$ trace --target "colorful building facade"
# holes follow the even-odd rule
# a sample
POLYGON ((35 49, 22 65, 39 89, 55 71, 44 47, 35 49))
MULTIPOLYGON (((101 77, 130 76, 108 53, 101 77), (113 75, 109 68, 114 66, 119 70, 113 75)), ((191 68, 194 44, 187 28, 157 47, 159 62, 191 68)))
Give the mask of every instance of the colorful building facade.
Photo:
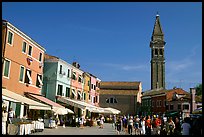
MULTIPOLYGON (((24 96, 24 94, 28 92, 28 93, 41 94, 43 73, 43 64, 45 49, 31 38, 24 33, 9 22, 4 20, 2 20, 2 55, 2 87, 8 90, 18 94, 22 96, 24 96)), ((24 105, 20 104, 12 103, 11 101, 10 107, 17 111, 16 112, 17 116, 23 117, 26 113, 24 110, 24 105)))

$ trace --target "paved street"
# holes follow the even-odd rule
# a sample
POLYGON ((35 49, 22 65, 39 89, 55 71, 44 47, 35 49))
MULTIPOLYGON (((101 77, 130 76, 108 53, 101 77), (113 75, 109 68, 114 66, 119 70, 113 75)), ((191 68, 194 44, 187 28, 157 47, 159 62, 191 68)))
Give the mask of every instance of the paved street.
MULTIPOLYGON (((37 132, 30 135, 117 135, 117 134, 116 130, 112 127, 112 125, 108 123, 104 123, 104 128, 102 129, 97 126, 91 127, 87 126, 82 129, 83 128, 75 127, 68 127, 62 128, 64 127, 60 126, 56 129, 56 128, 51 129, 47 128, 45 128, 43 132, 37 132)), ((123 134, 125 133, 120 133, 123 134)))

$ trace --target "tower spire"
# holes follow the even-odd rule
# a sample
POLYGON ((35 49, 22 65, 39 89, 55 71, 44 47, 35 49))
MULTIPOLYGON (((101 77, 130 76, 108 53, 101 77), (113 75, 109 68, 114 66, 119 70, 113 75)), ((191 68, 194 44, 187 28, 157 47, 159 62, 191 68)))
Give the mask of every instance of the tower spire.
POLYGON ((152 36, 159 36, 157 35, 162 36, 163 36, 163 33, 162 28, 160 22, 158 11, 157 10, 156 18, 153 30, 152 36))

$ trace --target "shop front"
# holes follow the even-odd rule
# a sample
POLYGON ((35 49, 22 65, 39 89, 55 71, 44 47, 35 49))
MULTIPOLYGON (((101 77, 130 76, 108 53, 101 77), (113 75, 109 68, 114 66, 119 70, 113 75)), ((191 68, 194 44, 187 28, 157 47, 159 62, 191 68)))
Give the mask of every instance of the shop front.
POLYGON ((14 110, 14 117, 8 121, 7 129, 7 134, 12 135, 16 135, 16 134, 20 135, 29 134, 32 132, 45 129, 44 128, 44 124, 42 121, 42 111, 51 111, 51 107, 50 106, 33 100, 23 96, 15 93, 6 89, 2 89, 2 95, 3 101, 5 105, 4 106, 8 114, 11 107, 13 112, 14 110))

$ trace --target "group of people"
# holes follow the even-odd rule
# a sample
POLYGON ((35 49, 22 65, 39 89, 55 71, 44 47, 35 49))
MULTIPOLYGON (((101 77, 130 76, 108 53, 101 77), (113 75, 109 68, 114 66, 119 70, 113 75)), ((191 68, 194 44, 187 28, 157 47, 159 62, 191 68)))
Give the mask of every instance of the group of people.
POLYGON ((7 126, 8 124, 12 124, 13 117, 14 119, 15 117, 15 111, 13 111, 12 108, 10 108, 8 113, 6 110, 7 109, 3 107, 2 110, 2 134, 5 135, 7 134, 7 126))
POLYGON ((136 135, 188 135, 197 134, 191 130, 193 125, 192 124, 189 120, 189 118, 184 118, 184 120, 180 120, 178 117, 174 117, 174 119, 171 117, 163 117, 158 115, 138 116, 139 115, 133 116, 118 116, 114 115, 113 118, 113 126, 115 126, 115 128, 118 134, 120 134, 121 131, 123 131, 128 134, 133 135, 133 134, 136 135))

